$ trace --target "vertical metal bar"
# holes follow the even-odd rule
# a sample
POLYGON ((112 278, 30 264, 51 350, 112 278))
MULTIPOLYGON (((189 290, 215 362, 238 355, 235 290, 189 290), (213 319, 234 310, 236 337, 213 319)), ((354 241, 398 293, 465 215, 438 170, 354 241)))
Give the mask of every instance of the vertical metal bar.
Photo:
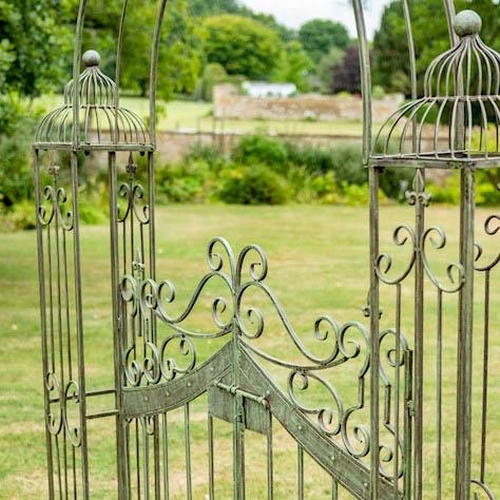
POLYGON ((267 411, 268 419, 267 447, 267 469, 268 491, 268 500, 272 500, 274 497, 273 478, 274 474, 273 469, 273 438, 272 419, 272 415, 270 411, 267 411))
POLYGON ((163 450, 163 485, 164 499, 169 500, 169 463, 168 440, 168 412, 163 413, 162 424, 163 450))
POLYGON ((125 340, 123 336, 125 319, 121 305, 119 293, 120 266, 119 255, 120 255, 117 213, 118 202, 117 198, 118 188, 118 172, 115 152, 109 152, 108 157, 109 212, 110 216, 110 253, 112 308, 113 312, 113 340, 114 362, 115 404, 118 411, 115 419, 116 435, 118 493, 118 499, 128 499, 130 495, 128 488, 130 482, 127 476, 128 472, 127 461, 125 428, 122 407, 123 389, 122 356, 125 340))
POLYGON ((339 498, 338 482, 332 476, 332 500, 338 500, 339 498))
POLYGON ((437 309, 437 335, 436 368, 436 429, 437 433, 436 444, 436 500, 440 500, 442 492, 442 406, 442 391, 443 371, 442 367, 443 353, 443 340, 442 336, 443 318, 443 291, 438 288, 437 309))
MULTIPOLYGON (((135 448, 136 468, 135 472, 136 476, 136 480, 137 496, 138 500, 142 499, 141 498, 141 477, 140 462, 141 458, 140 447, 139 421, 140 419, 136 418, 134 419, 135 429, 135 435, 134 433, 135 440, 135 448)), ((146 461, 146 457, 144 457, 143 460, 146 461)))
POLYGON ((405 396, 406 408, 404 422, 404 432, 405 436, 404 443, 405 466, 404 487, 404 498, 409 500, 411 499, 412 485, 412 472, 413 462, 412 451, 413 429, 413 425, 412 421, 414 413, 413 404, 413 352, 409 350, 405 352, 405 396))
POLYGON ((235 500, 245 500, 245 459, 244 436, 245 431, 244 414, 244 405, 243 396, 238 393, 234 395, 233 412, 234 417, 233 432, 233 454, 234 494, 235 500))
POLYGON ((160 0, 153 36, 150 73, 150 90, 149 94, 150 108, 150 132, 151 140, 154 146, 156 145, 156 113, 155 109, 156 103, 157 69, 160 44, 161 29, 166 8, 167 0, 160 0))
POLYGON ((143 496, 144 500, 149 500, 150 496, 149 492, 150 490, 150 485, 149 474, 150 466, 149 468, 150 459, 149 436, 147 427, 148 425, 148 417, 143 416, 140 421, 141 425, 142 435, 143 461, 142 467, 143 475, 143 496))
POLYGON ((371 150, 372 119, 371 104, 371 81, 370 58, 370 52, 367 38, 362 5, 360 0, 352 0, 352 4, 355 16, 358 39, 361 82, 361 87, 363 103, 363 162, 366 167, 371 150))
POLYGON ((369 296, 370 302, 370 348, 371 352, 370 369, 370 424, 371 446, 370 472, 371 482, 371 500, 378 500, 380 496, 379 487, 379 468, 380 464, 379 449, 379 422, 380 418, 379 397, 379 376, 380 354, 379 329, 379 282, 376 270, 376 261, 379 254, 379 202, 378 198, 379 184, 379 167, 369 167, 370 200, 370 292, 369 296))
POLYGON ((191 454, 190 424, 190 407, 188 402, 184 406, 184 416, 185 420, 184 424, 185 440, 185 449, 186 471, 186 486, 187 490, 186 495, 187 500, 192 500, 192 477, 191 454))
MULTIPOLYGON (((55 296, 55 300, 51 304, 51 312, 54 316, 52 327, 55 331, 53 348, 55 362, 54 367, 58 366, 59 372, 54 374, 59 376, 60 395, 61 417, 64 421, 67 417, 66 387, 67 382, 66 377, 65 354, 61 315, 62 305, 61 281, 63 278, 63 272, 61 268, 61 233, 64 229, 58 210, 57 203, 58 190, 57 177, 54 177, 54 187, 55 197, 54 201, 56 212, 54 219, 55 228, 54 233, 55 275, 52 277, 55 282, 54 288, 55 296)), ((63 425, 61 432, 62 446, 62 477, 61 482, 65 497, 67 499, 68 491, 68 461, 67 456, 68 446, 66 429, 63 425)), ((63 268, 67 273, 67 262, 63 262, 63 268)), ((75 265, 74 271, 75 277, 77 272, 77 268, 75 265)), ((73 185, 73 179, 71 176, 71 188, 73 185)), ((73 207, 76 203, 72 197, 73 207)), ((76 294, 78 294, 78 289, 76 289, 76 294)))
POLYGON ((161 467, 160 446, 161 444, 159 419, 158 415, 153 415, 153 442, 154 464, 154 481, 155 499, 161 499, 161 467))
POLYGON ((472 380, 473 323, 474 283, 474 224, 475 202, 475 167, 470 164, 463 167, 461 171, 461 207, 460 248, 461 260, 464 270, 464 282, 459 294, 459 328, 457 370, 457 422, 456 445, 456 483, 455 496, 456 500, 468 500, 470 496, 471 472, 471 414, 472 380))
MULTIPOLYGON (((45 259, 44 248, 43 227, 40 218, 40 211, 42 203, 41 199, 40 170, 40 153, 38 149, 34 149, 34 186, 36 206, 36 221, 37 243, 38 268, 39 278, 39 298, 41 338, 42 360, 42 375, 44 399, 44 416, 46 419, 50 409, 49 394, 46 378, 49 372, 49 354, 47 336, 46 294, 45 285, 45 259)), ((48 491, 50 500, 55 499, 53 473, 53 460, 52 437, 46 425, 45 428, 45 433, 48 491)))
POLYGON ((400 392, 401 348, 401 298, 402 290, 401 283, 396 283, 396 300, 395 337, 395 360, 396 358, 395 368, 394 393, 395 391, 394 418, 394 429, 395 433, 394 440, 394 498, 399 499, 399 486, 398 482, 400 462, 400 449, 399 445, 400 437, 400 410, 401 396, 400 392))
POLYGON ((81 272, 80 249, 80 244, 78 192, 79 188, 78 169, 78 162, 76 153, 74 150, 71 155, 72 202, 73 202, 74 230, 74 273, 75 295, 76 332, 77 340, 78 376, 79 398, 79 410, 81 441, 82 479, 82 493, 84 499, 89 499, 88 454, 86 416, 86 395, 85 372, 84 342, 83 319, 82 292, 81 272))
POLYGON ((214 500, 215 497, 214 492, 214 483, 215 479, 214 464, 214 434, 213 417, 209 415, 208 418, 208 450, 209 472, 208 484, 209 490, 209 500, 214 500))
POLYGON ((481 427, 481 449, 480 472, 480 479, 482 483, 485 483, 486 449, 487 422, 488 406, 488 389, 489 367, 489 348, 490 326, 490 269, 485 270, 484 312, 483 365, 482 388, 482 404, 481 427))
POLYGON ((297 465, 298 469, 297 471, 298 483, 298 487, 297 500, 304 500, 304 451, 302 445, 298 444, 297 456, 298 460, 297 465))
POLYGON ((453 28, 453 23, 455 16, 455 9, 453 0, 443 0, 444 7, 446 15, 448 30, 450 40, 450 44, 452 47, 457 43, 458 38, 453 28))
POLYGON ((423 250, 422 246, 425 227, 425 206, 422 195, 425 189, 425 169, 417 169, 415 180, 416 201, 415 206, 415 223, 416 245, 414 304, 414 344, 415 358, 414 395, 415 403, 414 408, 415 412, 414 419, 414 448, 413 452, 414 460, 414 476, 413 483, 415 500, 420 500, 422 496, 423 452, 423 389, 424 367, 424 279, 423 250))
MULTIPOLYGON (((406 28, 409 58, 410 70, 411 99, 417 99, 417 74, 415 50, 409 6, 407 0, 402 0, 403 17, 404 17, 406 28)), ((413 141, 416 137, 415 134, 415 130, 413 130, 413 141)), ((413 145, 413 151, 417 150, 415 143, 413 145)))
MULTIPOLYGON (((154 156, 153 152, 148 152, 148 181, 149 203, 149 241, 150 275, 154 281, 156 278, 156 220, 155 201, 156 197, 155 184, 155 179, 154 156)), ((156 316, 153 316, 151 327, 152 331, 152 339, 153 343, 157 343, 157 327, 156 316)))

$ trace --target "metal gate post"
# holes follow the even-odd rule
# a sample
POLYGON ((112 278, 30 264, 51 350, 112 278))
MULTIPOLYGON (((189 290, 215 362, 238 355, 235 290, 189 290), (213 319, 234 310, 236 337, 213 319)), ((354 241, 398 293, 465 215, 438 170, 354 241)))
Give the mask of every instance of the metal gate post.
POLYGON ((461 175, 460 238, 460 252, 461 260, 464 270, 464 282, 459 294, 459 319, 457 369, 457 419, 456 442, 456 483, 455 496, 456 500, 466 500, 470 499, 471 477, 471 465, 472 413, 471 409, 472 391, 473 321, 474 291, 474 246, 475 238, 474 223, 475 201, 475 165, 467 164, 462 168, 461 175))
MULTIPOLYGON (((453 486, 456 500, 470 500, 473 486, 494 499, 484 475, 486 418, 483 411, 481 471, 480 480, 473 477, 472 430, 474 329, 474 285, 475 271, 489 271, 498 261, 482 267, 476 265, 483 249, 476 243, 474 230, 476 195, 475 191, 476 171, 499 167, 500 161, 500 54, 485 45, 479 37, 482 21, 474 11, 466 10, 454 16, 453 2, 444 0, 447 23, 456 31, 449 36, 454 46, 433 60, 425 73, 423 98, 414 98, 389 117, 376 135, 373 151, 368 163, 371 169, 412 167, 416 171, 413 190, 406 195, 409 202, 415 206, 415 227, 406 227, 410 237, 396 241, 398 245, 413 239, 413 260, 409 268, 415 276, 414 301, 414 390, 412 406, 414 413, 412 464, 413 488, 410 494, 412 499, 421 500, 430 486, 435 489, 436 498, 442 498, 445 484, 443 417, 451 405, 443 406, 443 341, 444 294, 458 296, 456 316, 458 320, 456 367, 456 399, 453 403, 456 417, 455 453, 445 460, 453 461, 455 473, 453 486), (427 254, 426 244, 436 251, 446 246, 446 233, 438 226, 426 227, 424 216, 430 197, 425 188, 425 169, 440 169, 450 176, 455 171, 460 172, 459 262, 448 264, 446 283, 433 270, 427 254), (427 418, 424 414, 424 399, 434 400, 425 392, 426 379, 436 384, 436 420, 434 424, 436 431, 435 473, 426 469, 423 458, 426 439, 427 418), (424 361, 433 349, 426 344, 432 333, 427 326, 424 316, 424 281, 436 290, 436 373, 433 379, 424 361), (423 130, 430 127, 432 139, 426 143, 423 130)), ((483 406, 487 400, 488 354, 489 345, 487 335, 489 317, 486 311, 483 368, 483 406)), ((412 45, 408 5, 402 1, 409 36, 407 44, 412 45)), ((493 234, 488 225, 494 215, 485 222, 485 233, 493 234)), ((388 270, 392 262, 388 259, 388 270)))

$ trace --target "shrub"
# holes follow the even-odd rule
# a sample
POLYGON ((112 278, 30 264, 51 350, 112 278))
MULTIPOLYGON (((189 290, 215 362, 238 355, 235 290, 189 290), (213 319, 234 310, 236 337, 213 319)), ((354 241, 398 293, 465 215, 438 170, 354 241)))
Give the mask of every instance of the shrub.
POLYGON ((34 229, 36 226, 36 214, 35 203, 31 200, 22 200, 2 213, 2 228, 8 230, 25 230, 34 229))
POLYGON ((224 168, 227 162, 226 158, 221 150, 213 145, 196 144, 190 148, 189 152, 183 160, 184 163, 189 163, 201 160, 204 161, 212 172, 217 173, 224 168))
POLYGON ((268 137, 260 134, 245 136, 233 150, 231 156, 235 162, 244 165, 252 165, 256 164, 272 166, 274 170, 280 173, 285 173, 288 166, 288 156, 286 148, 282 141, 277 138, 268 137))
POLYGON ((223 172, 219 196, 220 200, 229 203, 253 205, 264 204, 276 205, 285 203, 289 197, 289 190, 286 182, 284 178, 263 165, 253 165, 249 166, 229 169, 223 172))
POLYGON ((290 163, 303 166, 311 173, 315 174, 328 172, 333 170, 333 155, 331 149, 315 147, 298 147, 294 142, 286 141, 285 146, 290 163))
POLYGON ((365 168, 363 168, 363 161, 361 147, 358 145, 340 145, 332 149, 332 167, 339 186, 346 184, 364 185, 367 181, 367 172, 365 168))
POLYGON ((187 162, 187 161, 172 165, 167 164, 156 172, 156 183, 159 201, 176 202, 186 203, 189 202, 201 202, 206 200, 211 196, 212 184, 212 176, 209 165, 206 161, 199 159, 199 160, 187 162))
POLYGON ((369 198, 369 188, 367 184, 360 185, 350 184, 343 184, 343 191, 344 203, 355 206, 361 205, 368 206, 369 198))
POLYGON ((415 175, 415 169, 410 167, 396 167, 394 168, 386 168, 383 172, 379 179, 380 188, 386 196, 392 199, 402 201, 405 199, 405 192, 412 187, 412 183, 415 175))
MULTIPOLYGON (((446 179, 443 185, 430 184, 425 188, 431 195, 431 200, 437 203, 458 204, 461 198, 460 175, 452 172, 446 179)), ((500 203, 500 192, 497 187, 492 181, 491 175, 487 175, 486 171, 478 171, 476 175, 476 202, 478 206, 498 206, 500 203)))

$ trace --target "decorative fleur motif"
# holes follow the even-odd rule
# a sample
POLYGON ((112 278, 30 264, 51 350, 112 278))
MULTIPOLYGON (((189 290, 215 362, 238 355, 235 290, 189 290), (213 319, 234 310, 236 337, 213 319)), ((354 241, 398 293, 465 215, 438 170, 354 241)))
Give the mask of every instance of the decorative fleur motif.
POLYGON ((413 182, 413 191, 406 191, 405 197, 411 207, 415 205, 420 204, 424 207, 428 207, 430 203, 431 197, 430 193, 425 192, 425 182, 423 172, 421 169, 417 169, 413 182))

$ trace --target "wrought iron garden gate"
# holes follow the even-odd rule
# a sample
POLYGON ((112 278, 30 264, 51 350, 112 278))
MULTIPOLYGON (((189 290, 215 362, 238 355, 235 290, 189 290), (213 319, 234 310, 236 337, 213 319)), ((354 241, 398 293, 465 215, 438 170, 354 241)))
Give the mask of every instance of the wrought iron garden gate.
POLYGON ((371 145, 370 67, 361 1, 352 1, 357 22, 365 107, 364 156, 370 179, 370 284, 366 312, 370 325, 355 321, 342 323, 326 315, 315 320, 310 337, 297 333, 266 280, 268 264, 263 250, 251 244, 236 254, 222 237, 208 242, 206 270, 186 304, 179 306, 174 285, 156 270, 154 172, 156 63, 166 0, 160 0, 152 36, 150 125, 120 104, 118 88, 121 48, 127 25, 127 11, 135 2, 124 0, 117 46, 115 82, 100 72, 98 53, 89 50, 81 57, 83 25, 87 1, 81 0, 77 23, 73 78, 64 91, 64 105, 43 118, 35 139, 35 179, 37 199, 42 341, 49 493, 51 498, 103 497, 94 486, 106 461, 117 462, 117 498, 281 498, 285 496, 340 498, 348 494, 357 498, 494 498, 499 488, 498 409, 488 403, 499 391, 498 371, 489 370, 498 347, 493 278, 500 256, 476 242, 477 222, 482 222, 485 236, 497 235, 500 216, 495 213, 475 221, 475 177, 497 168, 500 155, 500 56, 479 40, 480 18, 469 10, 456 16, 452 1, 443 1, 453 47, 430 64, 424 84, 424 97, 417 99, 414 51, 408 1, 400 2, 407 25, 413 98, 386 122, 371 145), (114 341, 114 381, 108 388, 89 388, 84 354, 89 352, 89 319, 85 317, 85 280, 80 263, 86 258, 80 238, 79 174, 90 154, 96 160, 106 157, 110 221, 109 238, 112 323, 107 333, 101 323, 93 342, 107 334, 114 341), (438 169, 460 178, 458 259, 442 267, 447 243, 444 229, 429 221, 427 176, 438 169), (405 194, 414 220, 396 226, 392 234, 393 250, 387 252, 382 219, 391 219, 390 209, 380 206, 378 184, 385 171, 405 167, 414 169, 414 184, 405 194), (99 465, 92 464, 103 435, 90 436, 93 421, 116 429, 116 455, 101 455, 99 465), (244 461, 248 453, 259 456, 257 473, 244 461), (310 475, 311 459, 321 473, 310 475), (282 447, 287 435, 295 445, 282 447))

